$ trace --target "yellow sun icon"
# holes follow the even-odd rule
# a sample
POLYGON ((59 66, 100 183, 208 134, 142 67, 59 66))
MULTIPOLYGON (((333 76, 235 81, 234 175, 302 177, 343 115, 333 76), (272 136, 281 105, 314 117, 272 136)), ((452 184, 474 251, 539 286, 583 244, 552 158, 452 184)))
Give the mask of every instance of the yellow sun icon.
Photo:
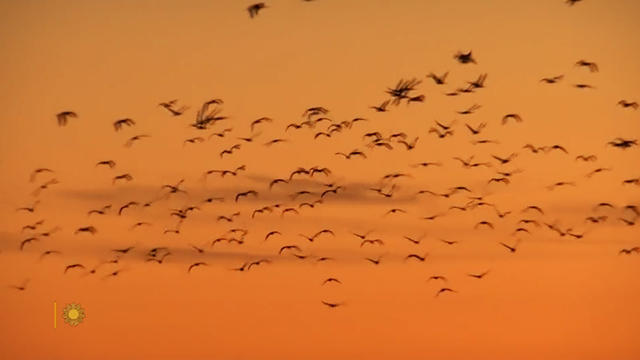
POLYGON ((66 306, 63 310, 63 318, 65 322, 71 326, 75 326, 79 325, 83 321, 86 316, 84 310, 80 305, 75 303, 71 303, 66 306))

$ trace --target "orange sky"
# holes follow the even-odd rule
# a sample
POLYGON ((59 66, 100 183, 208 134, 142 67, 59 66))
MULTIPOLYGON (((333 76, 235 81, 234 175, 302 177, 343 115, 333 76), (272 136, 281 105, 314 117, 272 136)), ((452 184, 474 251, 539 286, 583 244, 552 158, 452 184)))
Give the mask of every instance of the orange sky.
POLYGON ((640 44, 632 39, 639 31, 637 0, 585 0, 569 8, 562 0, 506 1, 271 0, 254 20, 247 15, 248 1, 164 1, 40 1, 0 1, 1 106, 0 151, 0 268, 0 357, 11 359, 355 359, 428 358, 445 359, 639 359, 640 289, 635 284, 640 264, 640 254, 618 255, 619 250, 638 246, 638 225, 627 226, 617 218, 635 219, 627 205, 640 205, 640 186, 620 184, 640 175, 638 148, 623 150, 604 145, 616 137, 639 138, 640 111, 615 105, 619 100, 640 101, 640 44), (283 130, 311 106, 325 106, 334 123, 359 117, 369 119, 328 138, 313 138, 329 124, 321 123, 315 129, 283 130), (412 95, 425 94, 425 102, 390 106, 390 112, 378 113, 368 108, 386 99, 385 89, 413 76, 423 81, 412 95), (254 209, 280 202, 291 207, 316 199, 327 181, 344 187, 321 204, 281 218, 278 211, 250 218, 254 209), (204 132, 189 127, 203 101, 222 97, 222 114, 230 117, 204 132), (420 140, 411 152, 393 141, 393 150, 368 148, 361 135, 374 130, 386 135, 401 132, 420 140), (59 308, 74 301, 86 308, 87 319, 75 329, 63 323, 60 313, 53 328, 53 301, 59 308), (292 169, 326 165, 333 173, 269 187, 271 179, 288 177, 292 169), (163 196, 160 186, 182 180, 186 192, 116 215, 117 209, 129 201, 146 202, 163 196), (526 226, 531 233, 513 234, 525 217, 586 234, 580 239, 558 235, 545 227, 526 226), (367 189, 381 185, 380 178, 395 171, 412 175, 397 180, 394 196, 386 199, 367 189), (93 276, 79 270, 63 274, 66 264, 81 263, 90 268, 114 258, 112 249, 135 246, 115 264, 101 265, 93 276), (218 153, 252 134, 249 123, 265 115, 274 122, 257 126, 257 138, 222 160, 218 153), (500 220, 491 206, 450 212, 449 206, 466 204, 472 194, 512 214, 500 220), (202 204, 183 222, 179 235, 162 233, 177 224, 169 209, 202 204), (450 98, 444 95, 487 72, 486 88, 450 98), (232 228, 249 229, 243 244, 208 244, 232 228), (162 265, 145 262, 148 249, 166 245, 172 253, 162 265), (454 136, 442 140, 427 132, 437 121, 454 124, 454 136), (474 192, 441 198, 415 193, 426 189, 441 193, 454 186, 467 186, 474 192), (538 146, 563 145, 569 153, 534 154, 522 148, 527 142, 538 146), (210 176, 203 183, 202 173, 210 169, 234 169, 242 164, 248 169, 235 177, 210 176), (177 118, 156 104, 175 98, 190 108, 177 118), (185 139, 215 132, 232 127, 230 135, 196 144, 182 144, 185 139), (350 233, 369 231, 386 244, 360 246, 360 240, 350 233), (298 244, 307 260, 277 254, 280 246, 298 244), (486 184, 499 171, 517 170, 510 184, 486 184), (228 270, 262 257, 273 261, 243 273, 228 270), (22 239, 56 227, 60 230, 18 250, 22 239), (478 64, 458 64, 452 54, 472 49, 478 64), (453 157, 470 157, 493 166, 465 169, 453 157), (79 114, 64 127, 57 126, 55 114, 69 109, 79 114), (334 154, 359 148, 368 158, 345 160, 334 154), (314 234, 327 227, 337 236, 323 236, 311 243, 297 234, 314 234), (582 58, 599 64, 596 74, 573 65, 582 58), (115 133, 112 122, 129 117, 136 125, 115 133), (424 75, 448 72, 447 85, 438 86, 424 75), (33 197, 32 190, 53 177, 61 182, 33 197), (87 216, 87 211, 111 204, 114 208, 106 216, 87 216), (56 171, 29 182, 31 171, 42 166, 56 171), (488 123, 481 135, 472 136, 463 125, 488 123), (236 192, 256 189, 259 196, 234 202, 236 192), (510 165, 499 165, 490 155, 506 156, 519 153, 510 165), (130 172, 134 181, 112 185, 113 176, 130 172), (122 144, 139 133, 152 136, 128 148, 122 144), (524 120, 501 125, 502 116, 518 112, 524 120), (429 255, 425 263, 403 260, 410 253, 429 255), (411 164, 439 160, 443 167, 413 168, 411 164), (578 154, 597 154, 597 162, 575 162, 578 154), (42 218, 46 221, 35 233, 21 228, 42 218), (216 216, 242 213, 230 224, 216 221, 216 216), (97 234, 73 234, 76 228, 93 225, 97 234), (473 138, 496 139, 500 144, 472 145, 473 138), (457 114, 475 103, 483 105, 474 115, 457 114), (550 86, 538 80, 562 74, 563 80, 550 86), (95 167, 96 161, 115 159, 116 168, 95 167), (208 196, 224 196, 224 203, 200 204, 208 196), (545 215, 520 211, 528 205, 541 206, 545 215), (586 223, 586 216, 608 216, 602 224, 586 223), (15 210, 39 200, 34 214, 15 210), (495 224, 495 230, 473 227, 482 219, 495 224), (547 190, 558 181, 575 182, 575 186, 547 190), (517 253, 510 253, 498 243, 515 244, 520 239, 517 253), (293 200, 291 194, 303 189, 316 193, 293 200), (199 260, 210 264, 187 273, 188 266, 199 260), (281 137, 288 141, 266 148, 264 142, 281 137), (589 178, 584 175, 599 167, 612 169, 589 178), (445 275, 449 282, 425 281, 432 275, 445 275), (333 310, 321 304, 321 300, 345 304, 333 310), (390 208, 402 208, 408 213, 383 216, 390 208), (600 202, 611 202, 615 209, 593 209, 600 202), (466 275, 490 270, 482 281, 466 275), (343 284, 321 284, 327 277, 337 277, 343 284), (434 296, 443 285, 458 291, 434 296), (11 288, 30 278, 25 292, 11 288), (383 262, 377 267, 364 260, 380 256, 383 262), (425 236, 417 246, 402 238, 425 236), (63 252, 39 260, 46 249, 63 252), (431 222, 420 218, 440 213, 447 214, 431 222), (131 230, 135 222, 148 222, 152 225, 131 230), (262 240, 271 229, 283 235, 262 240), (591 84, 595 89, 576 89, 577 83, 591 84), (336 260, 320 263, 314 260, 322 255, 336 260), (115 269, 123 271, 115 278, 104 278, 115 269), (450 247, 438 239, 459 241, 450 247), (200 255, 189 244, 206 248, 200 255))

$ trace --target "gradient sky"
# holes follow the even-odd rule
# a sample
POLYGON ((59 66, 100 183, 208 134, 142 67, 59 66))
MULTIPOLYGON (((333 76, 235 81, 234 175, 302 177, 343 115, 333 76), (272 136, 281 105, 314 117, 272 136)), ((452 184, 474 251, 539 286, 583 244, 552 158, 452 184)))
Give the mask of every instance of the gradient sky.
POLYGON ((528 1, 271 0, 255 19, 248 18, 247 3, 235 0, 151 1, 0 1, 0 109, 0 304, 0 353, 11 359, 354 359, 428 358, 445 359, 640 359, 636 333, 640 330, 639 254, 617 255, 620 249, 640 246, 638 225, 626 226, 618 218, 634 219, 626 205, 640 205, 640 186, 621 184, 623 180, 640 177, 638 148, 623 150, 604 145, 616 137, 639 138, 640 112, 615 105, 619 100, 640 101, 640 43, 632 39, 640 32, 640 3, 633 0, 585 0, 571 7, 560 0, 528 1), (304 109, 324 105, 335 122, 361 117, 370 119, 328 139, 312 137, 325 127, 283 132, 288 123, 299 123, 304 109), (298 190, 321 191, 324 182, 334 182, 346 189, 296 216, 250 215, 254 209, 280 202, 293 207, 318 195, 292 200, 290 195, 298 190), (425 94, 425 102, 393 107, 385 114, 368 109, 386 99, 385 89, 413 76, 423 81, 415 94, 425 94), (445 199, 415 193, 426 188, 439 193, 463 184, 510 215, 501 220, 487 206, 461 212, 446 210, 469 201, 465 193, 445 199), (148 208, 88 217, 86 212, 110 203, 116 209, 131 200, 145 202, 162 196, 161 186, 182 180, 187 194, 159 200, 148 208), (395 143, 393 151, 366 148, 361 135, 372 130, 387 134, 402 131, 420 140, 412 152, 395 143), (227 120, 204 132, 188 127, 201 103, 220 97, 227 120), (198 204, 208 196, 223 196, 226 202, 206 205, 186 220, 179 235, 162 235, 176 223, 167 209, 198 204), (87 309, 86 321, 74 329, 64 324, 58 312, 58 328, 53 328, 53 301, 59 308, 74 301, 87 309), (328 166, 333 174, 268 188, 269 182, 298 168, 328 166), (544 227, 527 226, 531 234, 512 234, 524 217, 586 234, 580 239, 561 237, 544 227), (218 153, 251 133, 250 122, 265 115, 275 121, 258 126, 258 139, 222 160, 218 153), (388 200, 366 189, 380 185, 380 177, 393 172, 411 173, 411 177, 397 180, 397 192, 388 200), (113 258, 112 248, 136 247, 116 264, 101 265, 95 275, 63 270, 67 264, 81 263, 90 268, 113 258), (59 227, 61 231, 19 250, 19 243, 32 234, 21 227, 45 218, 41 231, 59 227), (244 245, 207 244, 233 227, 249 228, 244 245), (286 244, 301 245, 304 254, 336 258, 326 264, 276 254, 286 244), (486 88, 452 98, 442 95, 487 72, 486 88), (475 126, 483 121, 488 125, 479 137, 498 140, 500 144, 474 145, 464 123, 475 126), (168 246, 173 254, 161 265, 144 262, 147 249, 168 246), (208 169, 233 169, 242 164, 248 170, 235 177, 201 179, 208 169), (454 124, 455 136, 441 140, 427 132, 437 121, 454 124), (560 144, 570 153, 534 154, 522 148, 527 142, 538 146, 560 144), (386 245, 360 247, 360 241, 350 233, 372 230, 386 245), (191 108, 181 117, 173 117, 157 103, 175 99, 191 108), (233 127, 229 137, 184 145, 184 139, 208 134, 233 127), (486 183, 497 171, 521 169, 509 185, 486 183), (492 162, 492 168, 463 169, 452 157, 492 162), (246 273, 228 270, 259 257, 273 260, 246 273), (434 296, 443 284, 426 278, 444 274, 457 293, 434 296), (471 49, 479 64, 459 65, 452 54, 471 49), (337 234, 309 243, 297 234, 310 234, 329 227, 337 234), (68 109, 79 113, 65 128, 57 126, 55 114, 68 109), (344 160, 333 153, 364 149, 368 159, 344 160), (114 133, 112 121, 129 116, 137 125, 114 133), (31 192, 53 176, 61 182, 35 197, 31 192), (445 86, 436 86, 425 74, 450 72, 445 86), (582 58, 598 63, 597 74, 573 65, 582 58), (252 188, 259 196, 234 203, 234 194, 252 188), (490 155, 506 156, 518 152, 513 164, 500 166, 490 155), (31 171, 42 166, 56 170, 29 182, 31 171), (96 235, 73 235, 76 228, 91 225, 99 229, 96 235), (127 149, 122 144, 138 133, 152 135, 127 149), (430 254, 425 263, 402 260, 409 253, 430 254), (525 121, 500 124, 503 114, 519 113, 525 121), (216 222, 216 216, 242 212, 232 224, 216 222), (112 177, 131 172, 134 181, 112 185, 112 177), (440 160, 442 167, 416 169, 410 164, 440 160), (116 169, 95 168, 96 161, 115 159, 116 169), (541 84, 540 79, 563 74, 565 79, 554 85, 541 84), (483 106, 472 116, 455 113, 477 103, 483 106), (597 162, 575 162, 578 154, 597 154, 597 162), (577 185, 548 191, 547 186, 562 180, 577 185), (188 265, 203 260, 210 265, 187 274, 188 265), (518 251, 511 255, 498 242, 513 244, 520 240, 518 251), (539 205, 546 214, 520 212, 527 205, 539 205), (495 230, 473 228, 482 219, 493 222, 495 230), (607 215, 603 224, 588 224, 585 217, 607 215), (15 210, 40 200, 34 214, 15 210), (279 136, 289 141, 267 148, 262 144, 279 136), (613 169, 587 179, 586 174, 600 166, 613 169), (56 249, 64 254, 39 260, 43 251, 56 249), (346 303, 334 310, 323 306, 320 300, 346 303), (437 213, 447 214, 431 223, 419 218, 437 213), (383 264, 374 267, 363 258, 380 256, 383 264), (320 285, 328 277, 338 277, 344 284, 320 285), (408 213, 383 216, 391 208, 404 208, 408 213), (10 288, 30 278, 26 292, 10 288), (270 230, 280 230, 283 236, 262 240, 270 230), (614 209, 593 209, 600 202, 612 202, 614 209), (417 246, 402 238, 425 235, 417 246), (466 276, 490 270, 482 281, 466 276), (151 223, 149 227, 130 229, 139 220, 151 223), (205 255, 196 253, 189 245, 206 247, 205 255), (591 84, 595 89, 576 89, 578 83, 591 84), (119 268, 123 272, 115 278, 104 277, 119 268), (460 241, 450 247, 438 239, 460 241))

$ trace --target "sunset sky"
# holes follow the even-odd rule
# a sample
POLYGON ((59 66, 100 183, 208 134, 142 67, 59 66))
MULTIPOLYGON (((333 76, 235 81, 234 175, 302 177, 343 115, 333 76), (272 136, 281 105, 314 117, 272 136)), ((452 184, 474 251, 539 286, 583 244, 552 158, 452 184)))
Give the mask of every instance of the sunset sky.
POLYGON ((505 0, 269 0, 253 19, 246 10, 253 3, 234 0, 114 0, 106 1, 0 0, 0 109, 0 305, 0 358, 13 359, 488 359, 640 359, 640 299, 640 252, 618 253, 640 245, 640 218, 629 205, 640 207, 640 185, 622 182, 640 177, 640 153, 636 145, 624 150, 606 144, 617 138, 640 138, 640 111, 617 103, 640 101, 639 1, 632 0, 583 0, 570 7, 562 0, 521 1, 505 0), (306 121, 305 109, 324 106, 333 125, 359 117, 368 119, 327 137, 314 135, 328 130, 328 121, 296 130, 285 127, 306 121), (422 81, 410 95, 425 95, 424 101, 389 105, 387 112, 374 112, 401 78, 422 81), (202 131, 191 126, 202 103, 217 97, 225 102, 217 106, 227 118, 202 131), (394 148, 372 147, 363 134, 377 131, 385 137, 402 132, 418 142, 412 151, 394 139, 385 140, 394 148), (69 303, 81 303, 88 317, 75 328, 64 323, 61 310, 69 303), (330 175, 296 176, 289 184, 268 185, 275 178, 287 179, 293 170, 315 166, 330 168, 330 175), (236 228, 248 229, 243 244, 210 242, 236 228), (170 210, 198 206, 180 225, 180 234, 165 234, 178 220, 170 210), (445 96, 487 73, 485 87, 455 96, 445 96), (162 264, 146 261, 149 249, 166 246, 171 253, 162 264), (157 104, 175 99, 188 110, 176 117, 157 104), (328 182, 341 187, 312 208, 298 205, 319 199, 328 182), (429 129, 450 123, 454 135, 440 139, 429 129), (471 51, 478 64, 462 64, 453 58, 455 53, 471 51), (233 170, 243 165, 237 176, 203 175, 208 169, 233 170), (298 245, 306 260, 278 251, 284 245, 298 245), (241 272, 230 270, 260 258, 272 261, 241 272), (491 166, 465 168, 453 157, 468 158, 491 166), (423 189, 442 194, 459 185, 471 189, 444 196, 417 193, 423 189), (131 117, 136 124, 114 132, 113 121, 131 117), (362 244, 354 234, 367 233, 385 245, 362 244), (55 115, 67 110, 78 114, 60 127, 55 115), (530 152, 524 145, 539 147, 559 145, 568 150, 530 152), (367 154, 347 160, 336 154, 357 149, 367 154), (162 185, 179 183, 184 193, 168 194, 162 185), (506 184, 487 181, 501 177, 498 172, 515 172, 506 184), (599 72, 575 64, 579 59, 597 63, 599 72), (449 73, 443 86, 425 76, 449 73), (253 210, 277 204, 273 212, 252 216, 253 210), (59 181, 34 196, 34 189, 52 179, 59 181), (132 200, 150 207, 134 206, 118 214, 118 209, 132 200), (113 264, 116 249, 134 248, 113 264), (501 122, 505 114, 518 114, 523 121, 501 122), (255 189, 257 195, 234 200, 237 193, 255 189), (332 229, 311 242, 303 238, 324 229, 332 229), (492 155, 504 158, 517 153, 512 161, 502 166, 492 155), (77 228, 95 226, 96 234, 76 233, 77 228), (105 216, 86 214, 111 204, 105 216), (128 147, 124 144, 135 135, 149 135, 128 147), (405 258, 408 254, 428 255, 425 262, 405 258), (539 80, 560 75, 564 78, 551 85, 539 80), (236 143, 242 146, 231 155, 219 155, 236 143), (262 116, 273 120, 250 128, 251 123, 262 116), (596 155, 597 161, 578 161, 577 155, 596 155), (113 177, 129 173, 133 180, 113 182, 113 177), (216 218, 240 212, 230 224, 216 218), (393 172, 409 175, 392 180, 380 180, 393 172), (55 171, 40 173, 30 182, 31 173, 41 167, 55 171), (478 136, 466 129, 487 123, 478 136), (472 114, 459 114, 475 104, 482 106, 472 114), (415 167, 420 162, 440 162, 441 166, 415 167), (223 197, 224 202, 202 203, 208 197, 223 197), (86 268, 65 271, 65 266, 78 263, 86 268), (269 146, 263 144, 278 137, 287 141, 269 146), (473 195, 494 206, 477 206, 473 195), (299 214, 280 214, 287 207, 296 208, 299 214), (15 210, 36 203, 34 212, 15 210), (115 168, 95 165, 113 159, 115 168), (44 219, 36 230, 22 228, 44 219), (482 280, 467 276, 489 271, 482 280), (209 264, 186 271, 196 261, 209 264), (388 198, 370 188, 393 192, 388 198), (522 219, 537 221, 540 226, 520 223, 522 219), (534 204, 545 213, 523 209, 534 204), (322 284, 330 276, 343 282, 322 284), (232 129, 222 138, 210 134, 232 129), (497 143, 472 144, 483 138, 497 143), (270 230, 282 233, 264 240, 270 230), (444 275, 448 282, 427 279, 444 275), (202 143, 183 142, 201 136, 202 143), (298 190, 313 193, 294 198, 298 190), (423 240, 415 245, 403 236, 423 240), (518 248, 512 254, 501 243, 518 248), (405 213, 385 214, 394 207, 405 213), (485 220, 495 227, 475 226, 485 220), (331 309, 321 302, 342 304, 331 309), (377 266, 365 259, 382 259, 377 266), (62 254, 40 255, 54 249, 62 254), (20 249, 22 240, 35 239, 20 249), (254 136, 252 143, 237 139, 254 136), (58 228, 49 236, 37 235, 58 228))

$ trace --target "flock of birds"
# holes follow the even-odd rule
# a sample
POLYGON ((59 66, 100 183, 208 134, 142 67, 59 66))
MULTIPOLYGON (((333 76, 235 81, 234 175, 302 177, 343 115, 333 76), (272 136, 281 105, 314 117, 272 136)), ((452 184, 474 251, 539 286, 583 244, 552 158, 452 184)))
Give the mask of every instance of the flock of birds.
MULTIPOLYGON (((255 17, 263 10, 269 7, 267 5, 265 2, 259 2, 251 5, 246 8, 246 10, 248 13, 250 18, 254 18, 255 17)), ((572 6, 584 0, 565 0, 565 2, 568 6, 572 6)), ((304 2, 311 2, 316 0, 301 0, 304 2)))
MULTIPOLYGON (((488 124, 483 122, 477 124, 435 121, 426 134, 411 136, 401 131, 385 134, 366 126, 370 120, 362 116, 342 121, 333 120, 329 109, 322 106, 312 106, 303 111, 300 121, 288 124, 281 130, 281 136, 258 143, 261 128, 278 125, 271 117, 261 117, 245 124, 237 123, 227 126, 231 119, 223 113, 224 100, 214 97, 200 105, 190 125, 196 136, 185 139, 182 144, 191 146, 217 139, 235 139, 233 145, 219 149, 218 157, 223 161, 228 158, 240 159, 244 148, 250 144, 268 149, 283 143, 293 143, 289 133, 310 130, 313 139, 330 139, 342 133, 357 132, 361 140, 360 148, 332 153, 340 161, 367 161, 372 151, 416 151, 425 140, 435 141, 467 133, 473 145, 498 144, 497 140, 485 137, 488 124), (249 136, 236 136, 236 129, 248 125, 251 132, 249 136)), ((241 217, 249 221, 261 216, 278 215, 282 220, 300 216, 303 210, 311 211, 351 191, 348 185, 329 180, 335 175, 331 168, 320 166, 294 168, 284 176, 271 179, 263 188, 240 190, 233 197, 213 196, 200 199, 183 207, 166 209, 169 216, 177 220, 172 227, 164 230, 165 235, 180 236, 183 227, 194 212, 205 212, 208 204, 219 203, 236 204, 261 198, 262 194, 277 189, 291 189, 288 202, 264 204, 255 208, 249 214, 239 211, 215 216, 216 223, 231 226, 223 235, 211 240, 207 247, 188 244, 196 256, 215 251, 215 244, 245 244, 251 227, 233 227, 234 223, 241 217), (298 180, 314 180, 318 178, 327 180, 317 182, 320 188, 297 189, 298 180)), ((432 222, 444 216, 454 216, 458 212, 469 212, 482 208, 492 209, 496 217, 477 222, 472 228, 494 230, 503 218, 520 216, 513 235, 530 234, 538 228, 544 228, 562 238, 582 239, 586 234, 545 219, 546 212, 541 206, 533 204, 517 209, 501 211, 499 205, 465 185, 457 185, 440 192, 422 188, 413 197, 430 196, 447 200, 465 198, 463 205, 452 205, 444 212, 419 217, 423 221, 432 222)), ((274 256, 247 260, 229 270, 241 272, 253 271, 286 256, 295 257, 302 261, 327 262, 339 260, 329 256, 313 256, 306 252, 304 245, 340 236, 333 228, 324 228, 309 234, 296 234, 301 242, 282 242, 274 256)), ((490 154, 490 160, 478 160, 475 156, 451 158, 465 169, 483 168, 496 169, 494 175, 486 180, 487 184, 511 185, 524 171, 514 166, 520 156, 517 151, 506 155, 490 154)), ((150 201, 135 200, 118 205, 100 205, 87 211, 87 216, 113 216, 125 219, 133 208, 159 207, 169 198, 186 194, 185 179, 161 186, 163 195, 150 201)), ((64 249, 42 248, 38 245, 62 230, 58 225, 44 230, 45 220, 38 217, 18 230, 26 235, 16 245, 17 251, 37 251, 40 259, 64 255, 64 249)), ((402 104, 423 103, 426 96, 417 92, 424 79, 401 79, 385 91, 386 97, 382 102, 369 106, 371 113, 385 113, 402 104)), ((640 217, 640 206, 630 204, 620 207, 604 202, 596 205, 584 222, 591 225, 614 222, 622 226, 636 226, 640 217)), ((123 271, 118 266, 124 258, 141 249, 135 246, 111 249, 111 260, 94 267, 75 262, 66 264, 60 271, 64 274, 79 272, 89 275, 101 274, 106 278, 118 277, 123 271), (100 267, 111 263, 116 269, 103 272, 100 267)), ((37 184, 31 195, 37 200, 16 210, 38 216, 42 193, 60 183, 55 170, 42 167, 32 171, 29 181, 37 184)), ((399 181, 412 179, 411 173, 395 172, 385 175, 367 190, 372 196, 390 200, 396 198, 399 181)), ((176 253, 171 247, 157 246, 143 249, 144 262, 161 265, 171 261, 176 253)), ((96 159, 95 167, 109 169, 114 172, 110 182, 114 185, 136 181, 132 173, 118 171, 118 161, 114 159, 96 159)), ((481 91, 486 87, 487 73, 480 73, 477 78, 443 94, 452 97, 481 91)), ((359 248, 386 247, 385 239, 374 236, 375 231, 352 231, 348 236, 359 242, 359 248)), ((190 108, 176 99, 159 103, 161 110, 171 117, 186 118, 190 108)), ((246 164, 226 169, 203 169, 202 179, 217 175, 221 178, 240 177, 248 170, 246 164)), ((562 144, 537 146, 529 143, 522 146, 522 150, 533 154, 570 153, 562 144)), ((442 284, 434 293, 434 297, 459 291, 449 286, 447 276, 443 274, 432 274, 425 280, 442 284)), ((618 137, 605 143, 615 150, 625 151, 638 146, 638 139, 618 137)), ((67 110, 58 113, 55 119, 61 128, 83 120, 75 111, 67 110)), ((478 63, 472 51, 454 53, 454 60, 461 66, 474 66, 478 63)), ((73 236, 94 235, 103 230, 89 224, 79 224, 70 232, 73 236)), ((440 88, 448 85, 448 72, 438 74, 431 72, 424 78, 440 88)), ((113 131, 119 132, 136 127, 136 121, 130 117, 113 121, 113 131)), ((500 126, 509 126, 526 120, 518 113, 506 113, 499 121, 500 126)), ((204 258, 185 266, 185 274, 201 271, 210 264, 204 258)), ((274 229, 259 237, 264 241, 276 241, 287 238, 280 229, 274 229)), ((572 155, 574 162, 598 163, 598 154, 589 153, 572 155)), ((574 66, 593 73, 599 72, 598 64, 581 58, 574 66)), ((495 242, 509 254, 518 252, 520 240, 495 242)), ((404 261, 427 262, 430 253, 415 252, 404 255, 404 261)), ((563 74, 540 78, 541 86, 553 86, 565 80, 563 74)), ((460 117, 471 118, 482 106, 475 104, 456 112, 460 117)), ((129 148, 151 137, 148 133, 129 137, 124 146, 129 148)), ((443 162, 425 161, 410 165, 415 169, 444 167, 443 162)), ((633 111, 639 108, 638 102, 622 99, 616 104, 622 109, 633 111)), ((393 207, 387 209, 381 219, 408 213, 405 208, 393 207)), ((383 266, 383 256, 373 257, 363 256, 362 260, 372 266, 383 266)), ((614 169, 598 165, 584 176, 590 178, 614 169)), ((621 180, 620 187, 640 186, 640 177, 621 180)), ((546 186, 550 191, 560 187, 580 185, 571 181, 561 181, 546 186)), ((258 3, 247 8, 252 18, 267 6, 263 3, 258 3)), ((490 270, 466 273, 469 278, 481 280, 488 276, 490 270)), ((419 246, 425 237, 404 235, 402 240, 419 246)), ((621 255, 640 254, 640 246, 619 249, 621 255)), ((331 276, 322 281, 322 285, 343 284, 339 277, 331 276)), ((320 300, 328 308, 338 308, 346 302, 320 300)), ((130 230, 150 226, 148 222, 136 220, 130 230)), ((29 279, 21 284, 9 286, 19 291, 26 291, 29 279)), ((595 89, 585 82, 571 85, 578 89, 595 89)), ((438 239, 445 246, 455 246, 457 241, 438 239)), ((567 0, 570 6, 579 0, 567 0)))

